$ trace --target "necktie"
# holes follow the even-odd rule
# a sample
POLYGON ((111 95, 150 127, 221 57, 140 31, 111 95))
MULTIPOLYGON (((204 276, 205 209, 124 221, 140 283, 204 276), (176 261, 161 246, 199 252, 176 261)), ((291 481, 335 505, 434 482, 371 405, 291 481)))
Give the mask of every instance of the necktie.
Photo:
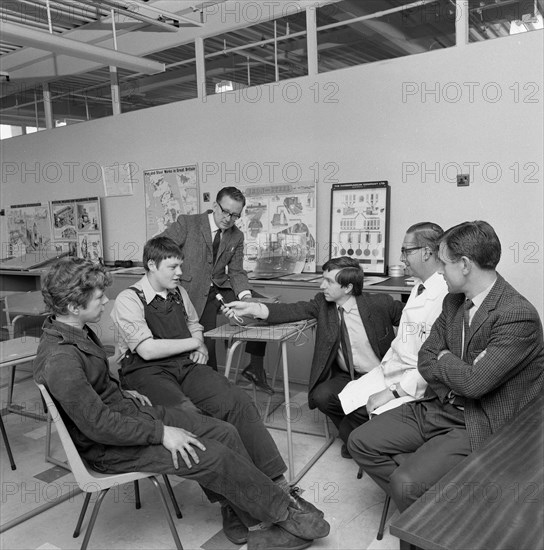
POLYGON ((470 310, 474 305, 471 299, 466 299, 464 303, 463 325, 464 327, 463 342, 463 352, 462 359, 466 361, 466 353, 468 345, 470 326, 470 310))
POLYGON ((417 290, 417 296, 418 296, 425 290, 425 286, 422 284, 420 284, 417 290))
POLYGON ((340 314, 340 342, 341 344, 345 362, 352 380, 356 379, 355 378, 354 373, 354 369, 351 346, 348 332, 344 317, 344 311, 343 307, 339 306, 338 310, 340 314))
POLYGON ((221 231, 218 229, 215 234, 214 239, 212 245, 213 258, 213 262, 215 263, 221 239, 221 231))

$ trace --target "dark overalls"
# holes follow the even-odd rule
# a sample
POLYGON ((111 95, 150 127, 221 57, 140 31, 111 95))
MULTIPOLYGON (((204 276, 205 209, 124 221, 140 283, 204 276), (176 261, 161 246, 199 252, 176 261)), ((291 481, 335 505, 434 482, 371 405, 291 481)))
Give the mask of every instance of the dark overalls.
MULTIPOLYGON (((201 411, 215 418, 228 422, 236 427, 250 457, 258 469, 273 479, 283 474, 287 468, 272 438, 260 418, 259 412, 247 394, 209 366, 196 363, 191 360, 189 352, 166 358, 146 361, 137 354, 128 351, 121 363, 121 378, 123 386, 128 389, 134 389, 148 397, 153 405, 173 406, 191 410, 191 402, 201 411)), ((143 302, 145 320, 155 339, 181 339, 191 337, 187 322, 187 316, 181 295, 177 291, 169 294, 166 300, 158 295, 147 305, 143 292, 131 286, 143 302)))

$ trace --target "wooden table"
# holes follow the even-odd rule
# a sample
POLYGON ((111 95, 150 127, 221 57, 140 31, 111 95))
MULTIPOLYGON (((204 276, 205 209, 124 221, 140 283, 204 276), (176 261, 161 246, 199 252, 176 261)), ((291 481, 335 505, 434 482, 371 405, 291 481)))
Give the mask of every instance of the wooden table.
POLYGON ((504 426, 479 449, 470 455, 444 477, 391 524, 390 532, 401 539, 401 549, 415 546, 428 550, 515 550, 520 549, 535 550, 544 548, 544 392, 526 406, 518 416, 504 426))
MULTIPOLYGON (((334 439, 329 432, 327 418, 324 416, 325 436, 325 442, 322 446, 297 474, 294 469, 294 458, 292 433, 309 433, 293 429, 291 423, 291 412, 287 344, 294 341, 309 329, 313 330, 316 324, 315 319, 305 321, 275 325, 253 326, 243 327, 226 324, 205 333, 206 337, 229 341, 224 375, 228 378, 236 349, 249 341, 260 341, 280 344, 280 352, 272 380, 274 384, 280 360, 282 364, 285 414, 286 423, 289 481, 292 485, 298 482, 332 443, 334 439)), ((266 423, 271 400, 269 397, 264 415, 265 423, 268 427, 279 429, 266 423)))

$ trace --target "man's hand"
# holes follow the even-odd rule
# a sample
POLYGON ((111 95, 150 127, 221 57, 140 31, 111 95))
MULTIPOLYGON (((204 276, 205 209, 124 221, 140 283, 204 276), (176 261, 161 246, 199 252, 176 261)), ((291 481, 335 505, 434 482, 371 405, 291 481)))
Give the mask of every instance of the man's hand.
POLYGON ((369 415, 376 409, 390 401, 395 398, 393 394, 388 388, 379 392, 372 394, 368 399, 366 406, 367 412, 369 415))
POLYGON ((233 301, 221 307, 222 313, 229 318, 236 316, 250 316, 255 317, 260 312, 259 303, 254 302, 238 301, 233 301))
POLYGON ((251 294, 248 294, 241 298, 241 301, 248 302, 253 302, 254 300, 251 294))
POLYGON ((194 351, 190 354, 190 358, 193 362, 206 365, 208 360, 209 355, 208 350, 203 341, 200 346, 194 351))
POLYGON ((138 391, 134 390, 123 390, 125 395, 130 398, 138 402, 142 405, 145 405, 152 406, 152 404, 148 397, 141 394, 138 391))
POLYGON ((188 468, 192 469, 191 456, 196 465, 200 462, 194 447, 198 447, 202 451, 206 450, 205 446, 197 439, 195 435, 181 428, 169 426, 164 426, 162 444, 167 450, 171 452, 173 462, 175 469, 179 469, 179 463, 177 453, 179 453, 188 468))

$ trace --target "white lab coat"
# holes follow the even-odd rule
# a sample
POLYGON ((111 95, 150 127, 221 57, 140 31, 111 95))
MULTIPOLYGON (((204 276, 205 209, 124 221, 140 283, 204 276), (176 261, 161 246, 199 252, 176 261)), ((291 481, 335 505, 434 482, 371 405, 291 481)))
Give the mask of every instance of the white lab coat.
POLYGON ((393 400, 385 406, 385 410, 409 401, 423 397, 427 385, 417 369, 418 353, 423 343, 430 333, 431 327, 441 311, 443 299, 447 293, 447 286, 442 275, 435 273, 425 281, 425 291, 418 296, 417 291, 421 281, 417 279, 402 314, 397 335, 393 341, 391 346, 378 367, 360 378, 349 383, 339 395, 344 411, 347 414, 367 403, 369 396, 390 387, 393 383, 399 385, 409 396, 393 400))

